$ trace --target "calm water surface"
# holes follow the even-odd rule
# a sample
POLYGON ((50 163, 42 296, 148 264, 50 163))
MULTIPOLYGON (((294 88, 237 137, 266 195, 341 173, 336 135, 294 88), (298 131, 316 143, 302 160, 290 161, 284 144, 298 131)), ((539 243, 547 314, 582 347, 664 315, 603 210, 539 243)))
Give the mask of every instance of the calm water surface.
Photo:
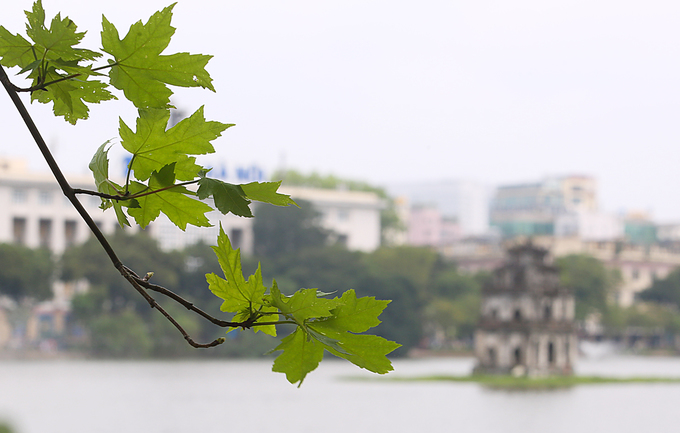
MULTIPOLYGON (((680 384, 629 384, 585 385, 566 390, 534 392, 514 392, 490 390, 471 383, 404 383, 348 381, 342 377, 366 375, 345 362, 327 362, 309 376, 301 389, 289 385, 282 374, 270 373, 271 363, 266 361, 162 362, 104 362, 100 361, 22 362, 0 362, 0 419, 9 420, 19 433, 89 433, 272 432, 429 432, 521 433, 544 432, 680 432, 680 384)), ((579 374, 619 376, 631 375, 680 376, 680 358, 616 357, 580 361, 579 374)), ((395 375, 466 374, 472 370, 473 360, 465 359, 404 360, 395 362, 395 375)))

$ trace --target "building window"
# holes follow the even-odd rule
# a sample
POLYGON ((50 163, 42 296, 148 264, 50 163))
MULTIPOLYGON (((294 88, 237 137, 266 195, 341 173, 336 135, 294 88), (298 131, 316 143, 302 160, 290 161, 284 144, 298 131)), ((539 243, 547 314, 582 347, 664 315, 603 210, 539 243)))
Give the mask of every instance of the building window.
POLYGON ((521 365, 522 363, 521 349, 520 347, 516 347, 513 353, 513 357, 514 365, 521 365))
POLYGON ((487 351, 489 362, 489 366, 494 368, 497 362, 496 357, 496 352, 494 348, 488 348, 488 353, 487 351))
POLYGON ((39 191, 38 200, 39 198, 39 204, 44 205, 48 205, 52 203, 52 201, 53 195, 51 191, 39 191))
POLYGON ((48 219, 39 219, 39 246, 45 248, 51 248, 52 228, 52 220, 48 219))
POLYGON ((637 280, 639 277, 639 269, 635 268, 633 268, 631 272, 631 275, 633 280, 637 280))
POLYGON ((229 236, 232 246, 233 249, 236 249, 241 248, 243 240, 243 230, 239 228, 233 228, 235 229, 231 229, 230 236, 229 236))
POLYGON ((546 305, 544 308, 544 319, 546 320, 550 320, 552 315, 551 305, 546 305))
POLYGON ((27 192, 25 189, 19 188, 15 188, 13 191, 12 199, 13 203, 25 203, 27 200, 27 192))
POLYGON ((348 235, 344 234, 339 234, 337 237, 336 243, 344 247, 347 247, 348 241, 348 235))
POLYGON ((21 245, 25 245, 26 241, 26 218, 19 218, 15 217, 13 220, 13 243, 21 245))
POLYGON ((65 244, 66 248, 70 247, 74 245, 76 241, 76 232, 77 224, 75 220, 66 220, 64 224, 64 230, 65 244))
POLYGON ((555 362, 555 351, 554 344, 551 342, 549 342, 548 345, 548 354, 547 352, 548 358, 548 363, 550 364, 554 364, 555 362))
POLYGON ((520 309, 516 309, 514 312, 514 316, 513 317, 515 321, 521 321, 522 319, 522 314, 520 309))

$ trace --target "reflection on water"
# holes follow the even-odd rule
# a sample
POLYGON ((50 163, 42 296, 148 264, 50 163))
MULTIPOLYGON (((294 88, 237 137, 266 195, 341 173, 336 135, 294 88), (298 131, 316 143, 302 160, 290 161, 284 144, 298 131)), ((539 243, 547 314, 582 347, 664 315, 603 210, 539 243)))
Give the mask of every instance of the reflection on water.
MULTIPOLYGON (((304 432, 417 432, 421 431, 492 432, 615 432, 673 431, 677 424, 677 405, 680 400, 680 384, 628 384, 586 385, 560 391, 514 392, 489 390, 472 383, 413 383, 345 381, 342 377, 367 375, 346 363, 326 362, 298 389, 286 382, 284 376, 270 372, 270 361, 186 362, 114 362, 80 361, 58 362, 0 362, 0 419, 10 420, 17 428, 17 433, 200 432, 268 432, 274 430, 304 432)), ((680 358, 654 358, 617 356, 580 361, 577 372, 586 375, 680 376, 680 358)), ((457 359, 402 360, 395 362, 395 374, 407 376, 431 374, 468 374, 475 362, 468 358, 457 359)))

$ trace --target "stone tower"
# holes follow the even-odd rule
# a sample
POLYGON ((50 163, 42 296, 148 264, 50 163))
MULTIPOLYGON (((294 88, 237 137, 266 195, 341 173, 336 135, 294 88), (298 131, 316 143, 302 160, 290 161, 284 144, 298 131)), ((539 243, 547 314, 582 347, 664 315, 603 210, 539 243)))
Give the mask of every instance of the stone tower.
POLYGON ((536 376, 555 374, 567 375, 572 373, 577 353, 577 340, 574 323, 574 298, 570 291, 560 286, 557 269, 547 262, 547 250, 535 246, 529 243, 509 248, 506 263, 494 272, 491 282, 483 289, 480 320, 475 335, 475 354, 477 358, 476 373, 495 374, 508 374, 536 376))

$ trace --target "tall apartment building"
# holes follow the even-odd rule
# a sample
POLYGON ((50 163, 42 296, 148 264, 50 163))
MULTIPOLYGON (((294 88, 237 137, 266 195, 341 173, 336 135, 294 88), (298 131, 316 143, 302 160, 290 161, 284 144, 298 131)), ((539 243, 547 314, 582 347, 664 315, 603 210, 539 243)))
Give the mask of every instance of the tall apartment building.
POLYGON ((587 176, 548 177, 541 182, 501 186, 497 190, 490 206, 490 222, 492 226, 497 227, 505 239, 517 236, 552 236, 565 237, 574 236, 589 240, 607 240, 624 238, 624 224, 620 217, 598 211, 597 186, 594 178, 587 176))
MULTIPOLYGON (((388 185, 387 189, 392 196, 407 198, 413 211, 417 212, 425 208, 437 209, 441 216, 443 222, 447 224, 454 220, 457 222, 457 230, 461 236, 476 236, 486 234, 489 228, 489 209, 490 187, 477 182, 464 180, 453 180, 449 181, 408 183, 388 185)), ((416 227, 415 231, 428 230, 425 228, 416 227)), ((449 231, 445 230, 445 237, 449 231)))

